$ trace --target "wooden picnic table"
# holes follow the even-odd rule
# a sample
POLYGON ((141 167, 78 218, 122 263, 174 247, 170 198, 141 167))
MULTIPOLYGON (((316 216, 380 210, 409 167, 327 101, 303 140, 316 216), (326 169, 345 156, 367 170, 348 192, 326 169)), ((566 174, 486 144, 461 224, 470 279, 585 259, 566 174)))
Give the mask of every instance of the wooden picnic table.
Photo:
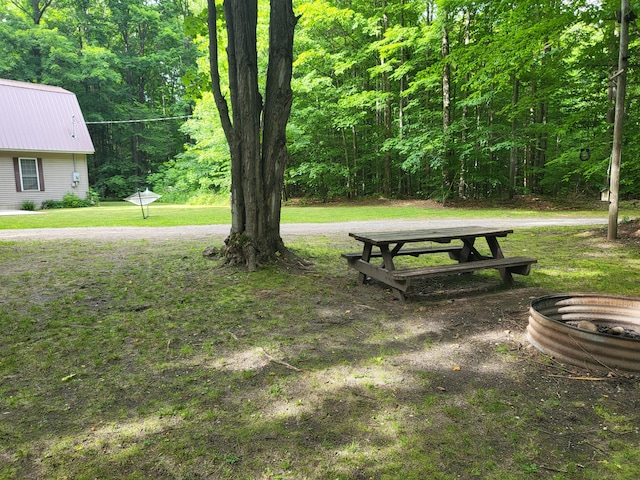
POLYGON ((347 259, 348 265, 359 272, 359 283, 365 283, 369 277, 390 286, 398 300, 405 301, 405 293, 413 281, 439 275, 467 273, 482 269, 493 268, 498 270, 504 283, 508 285, 514 284, 512 274, 528 275, 532 264, 538 261, 533 257, 513 257, 505 258, 498 241, 514 231, 510 229, 500 229, 477 226, 463 227, 358 233, 348 233, 354 239, 363 243, 362 252, 345 253, 341 256, 347 259), (397 270, 393 259, 399 256, 408 255, 416 257, 424 254, 448 253, 449 257, 457 263, 416 267, 397 270), (482 254, 477 248, 476 241, 479 237, 485 239, 490 253, 482 254), (374 259, 381 259, 381 265, 373 264, 374 259))

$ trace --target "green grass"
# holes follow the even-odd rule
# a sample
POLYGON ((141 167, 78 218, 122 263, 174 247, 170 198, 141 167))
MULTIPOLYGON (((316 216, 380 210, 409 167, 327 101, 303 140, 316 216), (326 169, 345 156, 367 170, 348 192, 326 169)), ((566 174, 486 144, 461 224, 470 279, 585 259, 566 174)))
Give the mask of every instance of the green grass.
MULTIPOLYGON (((558 291, 590 291, 637 295, 640 254, 635 246, 604 241, 604 227, 519 229, 501 243, 507 255, 527 254, 540 259, 529 277, 517 277, 517 288, 502 288, 495 272, 471 276, 472 291, 448 292, 458 285, 455 279, 439 286, 433 296, 411 296, 407 305, 399 305, 380 285, 356 285, 354 272, 346 267, 338 253, 354 248, 351 239, 341 237, 298 237, 288 245, 298 254, 315 262, 309 271, 269 265, 253 272, 219 266, 201 257, 204 246, 197 240, 0 241, 0 475, 0 479, 67 478, 359 479, 487 478, 492 479, 600 479, 637 478, 640 461, 637 402, 640 386, 635 378, 614 378, 600 382, 579 382, 528 347, 524 334, 530 297, 558 291)), ((109 206, 85 210, 118 212, 136 213, 135 207, 109 206)), ((323 218, 319 207, 295 207, 323 218)), ((157 213, 184 210, 158 204, 157 213)))
POLYGON ((539 263, 534 265, 532 275, 527 279, 531 285, 551 290, 573 291, 606 292, 633 295, 638 295, 637 280, 640 276, 640 251, 620 243, 606 241, 606 226, 595 228, 583 227, 520 229, 503 241, 505 256, 525 255, 537 258, 539 263))
MULTIPOLYGON (((106 226, 169 226, 231 224, 231 215, 229 207, 217 206, 196 206, 156 203, 149 205, 149 218, 143 219, 141 208, 126 202, 103 202, 97 207, 72 209, 58 209, 42 211, 38 214, 28 215, 0 216, 0 229, 47 228, 106 226)), ((346 204, 338 206, 284 206, 282 212, 282 223, 320 223, 388 219, 424 219, 463 218, 477 219, 495 217, 506 218, 570 216, 581 217, 604 217, 607 213, 600 210, 566 211, 540 211, 497 209, 492 208, 468 210, 451 208, 427 208, 415 206, 398 206, 346 204)))

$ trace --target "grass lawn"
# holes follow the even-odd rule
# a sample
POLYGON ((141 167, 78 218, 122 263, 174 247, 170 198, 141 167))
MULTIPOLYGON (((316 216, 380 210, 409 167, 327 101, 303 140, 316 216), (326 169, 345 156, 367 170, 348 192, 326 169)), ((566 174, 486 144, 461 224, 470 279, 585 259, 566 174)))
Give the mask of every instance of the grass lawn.
MULTIPOLYGON (((73 209, 58 209, 41 211, 37 214, 28 215, 0 216, 0 229, 45 228, 104 226, 166 226, 230 224, 231 218, 229 206, 194 206, 154 203, 149 206, 149 217, 144 220, 141 208, 126 202, 103 202, 97 207, 73 209)), ((606 212, 601 204, 596 204, 597 208, 578 210, 563 210, 555 209, 531 211, 525 208, 508 209, 500 208, 476 208, 472 209, 446 208, 422 202, 408 202, 399 204, 391 202, 379 202, 375 204, 344 204, 333 206, 320 205, 312 206, 284 206, 282 212, 282 223, 318 223, 339 222, 356 220, 407 219, 470 218, 476 219, 492 217, 517 218, 530 216, 547 217, 570 215, 581 217, 606 216, 606 212)), ((621 209, 620 218, 637 212, 637 208, 629 207, 621 209)))
MULTIPOLYGON (((606 243, 606 231, 599 227, 520 229, 501 242, 506 254, 519 254, 525 244, 526 254, 540 259, 529 277, 516 277, 516 288, 503 288, 496 272, 439 279, 411 292, 407 305, 401 305, 380 285, 359 285, 338 254, 354 248, 349 238, 327 236, 284 239, 298 254, 314 262, 308 270, 270 265, 252 273, 220 266, 202 257, 202 241, 186 240, 0 241, 0 475, 0 479, 95 479, 443 479, 466 478, 517 479, 631 479, 640 478, 639 379, 621 374, 586 382, 589 372, 560 364, 529 347, 525 334, 530 299, 550 292, 589 291, 637 295, 640 261, 637 242, 606 243)), ((165 216, 181 221, 181 208, 152 204, 146 225, 165 216)), ((106 205, 85 212, 112 212, 100 217, 104 225, 119 215, 137 214, 134 207, 106 205)), ((300 214, 293 209, 287 221, 302 222, 301 218, 349 219, 317 208, 319 212, 300 214)), ((41 216, 72 222, 62 211, 41 216)), ((35 221, 40 215, 0 218, 35 221)), ((318 207, 294 207, 309 212, 318 207)))

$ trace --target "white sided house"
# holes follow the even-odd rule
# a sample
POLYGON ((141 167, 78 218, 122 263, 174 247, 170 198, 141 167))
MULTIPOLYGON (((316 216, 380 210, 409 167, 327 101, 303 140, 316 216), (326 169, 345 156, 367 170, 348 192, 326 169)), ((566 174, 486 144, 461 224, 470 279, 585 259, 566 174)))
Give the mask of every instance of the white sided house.
POLYGON ((94 153, 94 148, 75 94, 58 87, 0 79, 0 209, 20 209, 24 202, 33 202, 38 210, 44 200, 61 200, 65 194, 70 192, 85 200, 89 186, 88 181, 87 155, 94 153))

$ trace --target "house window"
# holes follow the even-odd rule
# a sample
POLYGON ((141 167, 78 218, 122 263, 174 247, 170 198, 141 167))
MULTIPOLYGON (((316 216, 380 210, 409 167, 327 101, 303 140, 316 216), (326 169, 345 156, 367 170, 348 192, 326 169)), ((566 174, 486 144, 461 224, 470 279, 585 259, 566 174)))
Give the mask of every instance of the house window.
POLYGON ((27 191, 44 191, 44 180, 42 164, 43 163, 41 158, 23 158, 13 157, 16 188, 16 192, 27 191))
POLYGON ((38 170, 37 161, 35 158, 20 158, 20 169, 22 185, 22 191, 35 190, 40 190, 38 170))

